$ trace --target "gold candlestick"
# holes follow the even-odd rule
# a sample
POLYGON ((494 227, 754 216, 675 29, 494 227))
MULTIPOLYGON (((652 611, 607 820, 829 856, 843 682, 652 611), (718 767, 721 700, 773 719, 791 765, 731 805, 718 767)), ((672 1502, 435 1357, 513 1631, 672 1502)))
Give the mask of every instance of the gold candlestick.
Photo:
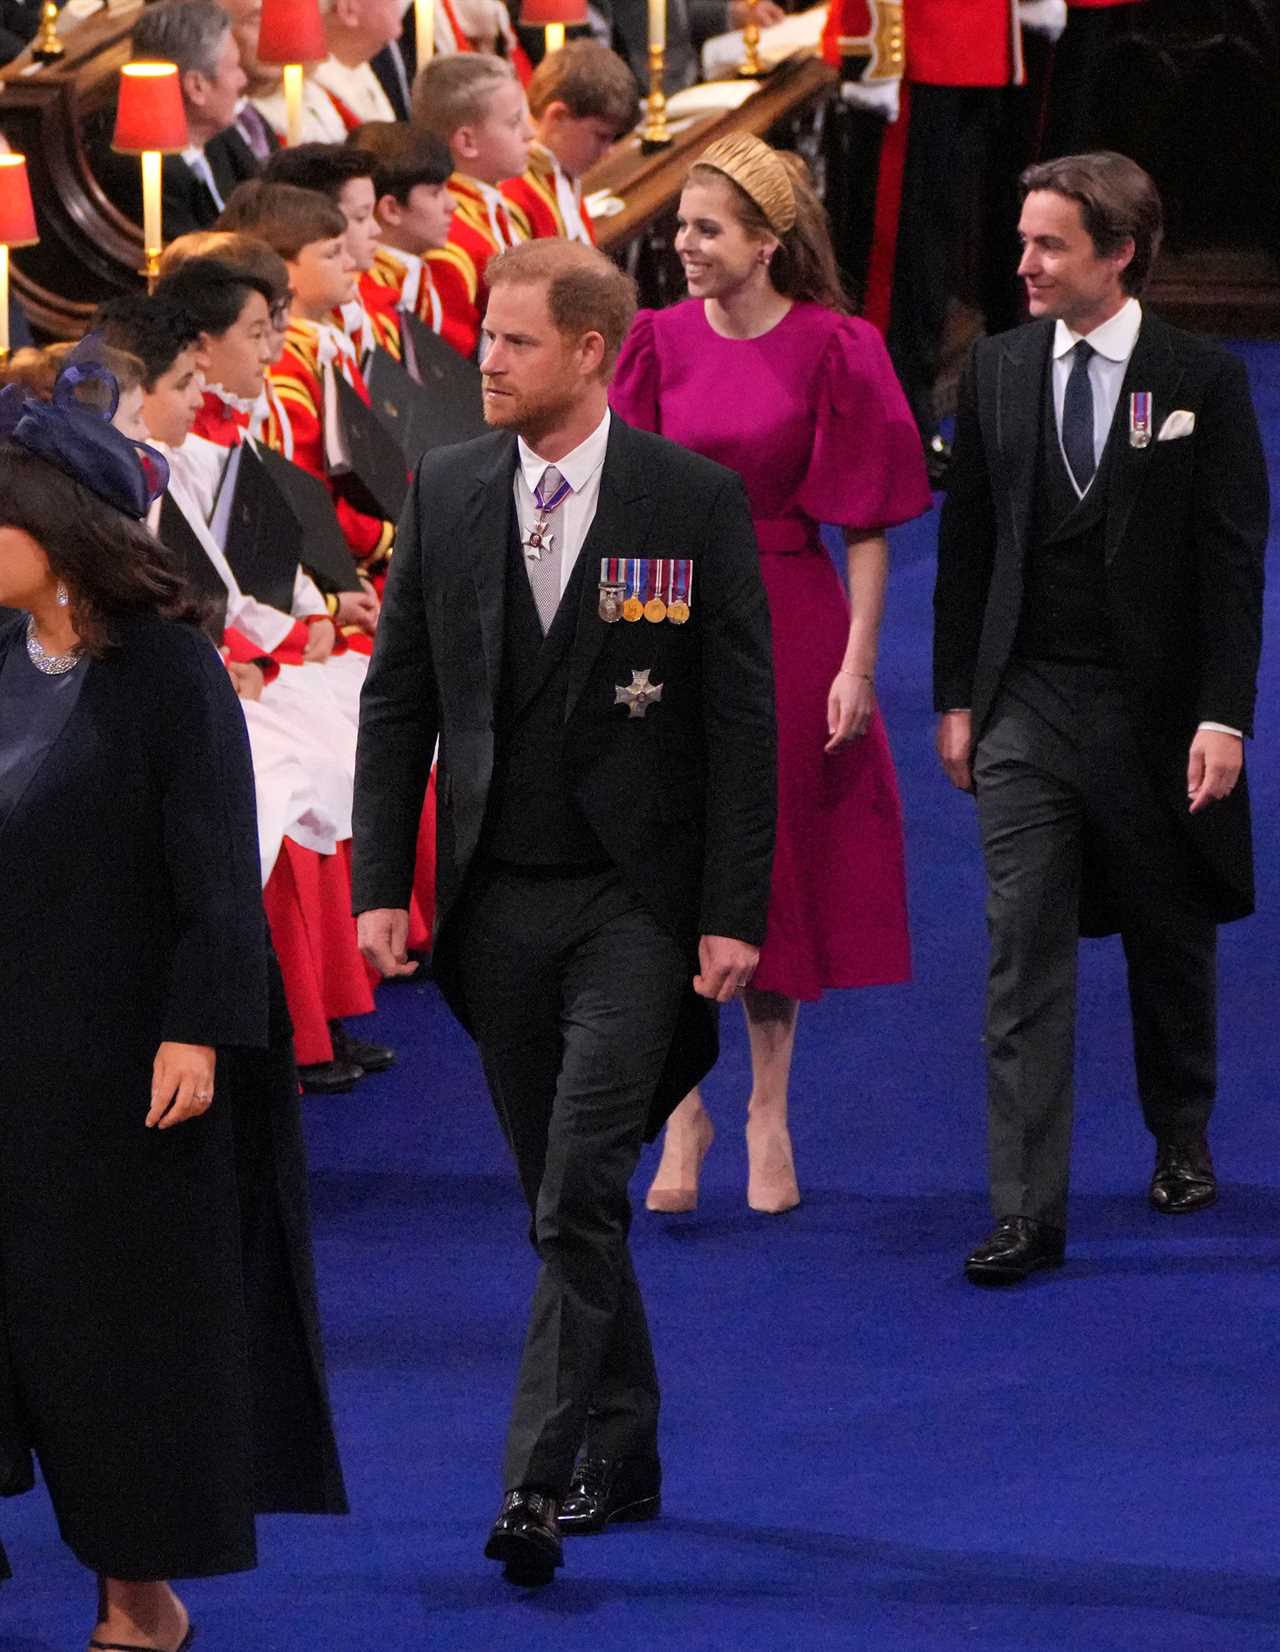
POLYGON ((759 56, 760 30, 758 19, 758 0, 747 0, 747 21, 744 28, 744 47, 745 55, 737 70, 738 75, 745 78, 756 78, 764 72, 759 56))
POLYGON ((665 61, 665 44, 656 40, 649 45, 650 90, 646 103, 647 117, 641 138, 642 149, 647 151, 667 146, 673 141, 667 125, 666 112, 667 102, 663 88, 665 61))
POLYGON ((47 0, 41 9, 41 18, 38 32, 32 47, 32 56, 35 61, 46 64, 58 61, 65 53, 65 47, 58 34, 59 13, 55 0, 47 0))

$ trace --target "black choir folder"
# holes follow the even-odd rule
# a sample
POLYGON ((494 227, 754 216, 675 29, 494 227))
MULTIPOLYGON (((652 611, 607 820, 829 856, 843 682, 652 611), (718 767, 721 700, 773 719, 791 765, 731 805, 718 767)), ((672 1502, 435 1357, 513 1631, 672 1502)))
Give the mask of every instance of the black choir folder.
POLYGON ((396 433, 410 469, 415 468, 426 451, 465 441, 487 431, 483 416, 482 381, 478 368, 413 317, 401 317, 407 355, 403 366, 381 350, 374 351, 365 373, 374 409, 396 433))
POLYGON ((202 628, 220 645, 225 632, 228 595, 227 587, 185 514, 167 492, 162 501, 157 527, 157 537, 170 553, 186 581, 189 591, 204 610, 202 628))
POLYGON ((331 443, 328 458, 329 472, 340 492, 355 508, 371 516, 394 522, 398 519, 408 494, 408 475, 404 451, 390 429, 340 374, 335 376, 340 427, 337 443, 331 443))
POLYGON ((277 452, 260 446, 256 451, 268 478, 284 497, 294 517, 300 537, 297 542, 297 556, 325 591, 341 592, 362 590, 357 567, 337 517, 332 499, 323 482, 277 452))

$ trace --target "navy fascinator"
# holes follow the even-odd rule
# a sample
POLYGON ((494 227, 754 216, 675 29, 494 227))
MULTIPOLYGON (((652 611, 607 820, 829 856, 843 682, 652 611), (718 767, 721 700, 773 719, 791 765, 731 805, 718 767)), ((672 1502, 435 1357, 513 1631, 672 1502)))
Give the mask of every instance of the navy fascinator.
POLYGON ((163 455, 149 445, 130 439, 110 422, 120 399, 116 377, 81 346, 73 354, 55 385, 50 403, 31 398, 22 387, 12 383, 0 391, 0 438, 8 438, 31 453, 57 466, 108 504, 132 518, 142 519, 169 484, 169 466, 163 455), (84 391, 97 392, 93 405, 84 398, 84 391))

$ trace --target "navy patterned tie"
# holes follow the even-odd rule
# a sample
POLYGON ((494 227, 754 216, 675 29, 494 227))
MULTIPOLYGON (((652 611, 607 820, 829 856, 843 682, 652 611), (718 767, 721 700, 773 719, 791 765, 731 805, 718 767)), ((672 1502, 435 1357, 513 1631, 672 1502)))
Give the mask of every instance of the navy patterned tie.
POLYGON ((1062 417, 1062 443, 1064 452, 1078 490, 1082 494, 1088 489, 1096 469, 1094 442, 1094 410, 1092 389, 1089 374, 1089 363, 1095 351, 1087 341, 1080 340, 1073 349, 1074 359, 1065 393, 1062 417))

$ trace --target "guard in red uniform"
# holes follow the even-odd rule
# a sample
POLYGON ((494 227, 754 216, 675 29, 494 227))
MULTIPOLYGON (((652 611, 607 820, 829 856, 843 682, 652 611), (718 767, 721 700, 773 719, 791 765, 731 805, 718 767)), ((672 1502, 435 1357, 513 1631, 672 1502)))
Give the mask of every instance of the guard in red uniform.
POLYGON ((486 53, 435 58, 421 73, 414 90, 413 118, 416 128, 433 134, 449 147, 454 169, 448 184, 456 206, 446 246, 426 255, 443 309, 442 336, 465 356, 475 357, 488 296, 484 275, 491 258, 524 239, 498 186, 507 178, 520 176, 528 165, 531 131, 523 89, 505 60, 486 53))
POLYGON ((1066 16, 1062 0, 833 0, 824 36, 824 55, 842 71, 842 96, 855 109, 888 121, 875 165, 865 315, 883 329, 937 479, 945 465, 934 397, 944 324, 950 302, 961 297, 983 313, 989 332, 1013 326, 1020 315, 1018 291, 1009 273, 1016 265, 1017 177, 1029 158, 1023 43, 1024 26, 1059 31, 1066 16))

